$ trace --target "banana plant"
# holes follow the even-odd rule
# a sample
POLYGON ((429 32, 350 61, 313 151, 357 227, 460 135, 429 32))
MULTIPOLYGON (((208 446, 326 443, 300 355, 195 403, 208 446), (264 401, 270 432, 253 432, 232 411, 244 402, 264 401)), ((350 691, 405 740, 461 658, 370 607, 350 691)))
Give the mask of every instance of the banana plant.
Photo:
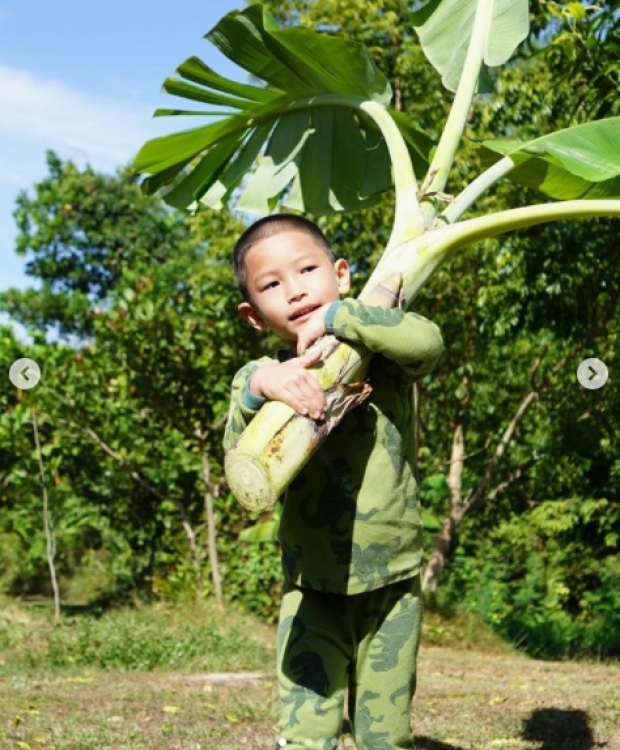
MULTIPOLYGON (((262 85, 236 82, 222 77, 195 57, 185 61, 163 85, 168 93, 215 107, 210 110, 158 110, 157 115, 208 116, 217 118, 205 125, 146 142, 135 159, 135 170, 148 176, 142 184, 147 192, 161 191, 167 203, 183 209, 220 208, 234 201, 237 209, 266 215, 281 205, 290 210, 318 215, 362 209, 376 202, 384 191, 394 190, 394 220, 389 242, 360 295, 368 304, 402 305, 406 310, 433 273, 463 248, 484 239, 537 224, 562 219, 620 215, 620 117, 614 117, 568 128, 527 142, 489 140, 479 145, 485 156, 485 169, 456 196, 446 194, 448 178, 464 134, 471 105, 488 68, 506 63, 529 31, 529 0, 429 0, 411 17, 426 57, 441 74, 443 85, 455 95, 439 142, 434 142, 405 115, 391 108, 391 86, 360 44, 298 27, 281 28, 260 3, 225 15, 205 38, 262 85), (463 219, 473 203, 503 178, 536 189, 551 201, 463 219)), ((225 458, 226 476, 234 496, 249 510, 269 510, 329 431, 368 393, 364 381, 370 359, 369 353, 328 336, 322 340, 322 365, 312 371, 328 395, 327 419, 323 424, 297 414, 285 404, 270 401, 260 411, 225 458)))

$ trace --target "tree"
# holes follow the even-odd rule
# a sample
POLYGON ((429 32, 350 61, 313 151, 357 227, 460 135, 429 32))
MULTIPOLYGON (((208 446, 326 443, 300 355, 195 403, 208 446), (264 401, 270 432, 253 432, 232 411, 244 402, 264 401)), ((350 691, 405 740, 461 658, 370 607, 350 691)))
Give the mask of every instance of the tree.
POLYGON ((129 267, 139 272, 154 264, 162 264, 190 241, 189 227, 159 201, 146 198, 139 189, 136 179, 125 169, 114 175, 99 174, 88 166, 80 170, 70 161, 63 161, 51 151, 47 154, 48 175, 34 186, 33 195, 24 190, 17 198, 15 214, 18 230, 16 252, 27 258, 26 274, 39 281, 38 289, 10 290, 0 293, 0 309, 28 327, 45 330, 53 326, 62 337, 71 335, 83 337, 92 335, 92 320, 87 313, 104 302, 129 267))
POLYGON ((76 350, 64 344, 38 343, 18 346, 19 355, 34 358, 42 368, 42 380, 35 389, 21 393, 10 387, 3 396, 0 444, 7 455, 0 469, 3 487, 0 532, 2 536, 3 588, 13 594, 48 594, 45 535, 40 513, 42 490, 38 462, 32 435, 32 410, 36 410, 45 471, 50 515, 53 521, 56 550, 56 566, 63 594, 72 589, 72 579, 89 579, 88 598, 124 592, 141 585, 147 576, 155 574, 169 550, 179 546, 173 532, 178 512, 166 495, 180 493, 170 480, 177 450, 173 437, 150 415, 136 410, 114 359, 92 346, 76 350), (151 492, 152 486, 162 488, 163 501, 151 492))
POLYGON ((620 90, 618 52, 620 48, 620 30, 618 26, 620 15, 620 3, 615 1, 593 4, 569 3, 564 6, 554 2, 548 3, 550 12, 557 21, 559 29, 546 51, 546 59, 551 68, 552 75, 557 82, 570 83, 572 89, 573 105, 562 113, 567 124, 618 115, 620 107, 618 94, 620 90))
MULTIPOLYGON (((7 379, 2 397, 2 420, 0 424, 0 481, 3 504, 0 525, 5 572, 3 586, 9 591, 44 593, 45 549, 40 509, 42 495, 38 462, 32 439, 31 414, 36 410, 57 549, 56 559, 63 593, 72 588, 74 578, 93 576, 92 596, 133 588, 219 590, 217 557, 245 556, 229 547, 230 527, 240 526, 239 512, 228 513, 226 495, 220 493, 223 421, 228 402, 229 374, 249 356, 254 338, 239 332, 233 295, 232 271, 227 256, 242 225, 227 214, 206 213, 192 222, 153 199, 144 197, 123 172, 109 178, 89 170, 76 171, 70 163, 57 163, 56 176, 36 187, 43 201, 31 200, 28 215, 43 217, 37 231, 37 260, 31 275, 45 274, 58 287, 73 290, 74 272, 84 272, 85 284, 105 273, 110 263, 115 269, 106 288, 83 297, 84 303, 70 319, 49 309, 30 329, 35 343, 19 345, 11 336, 3 349, 3 359, 31 356, 40 363, 44 374, 39 387, 19 397, 7 379), (45 343, 49 323, 62 323, 66 332, 89 334, 88 341, 45 343), (160 251, 155 234, 136 239, 134 233, 158 224, 166 256, 153 263, 160 251), (57 211, 70 175, 74 198, 71 213, 57 211), (122 223, 113 198, 124 195, 130 222, 122 223), (70 265, 56 249, 59 236, 73 247, 70 265), (214 532, 218 514, 225 532, 219 543, 214 532), (94 233, 94 206, 99 205, 99 229, 94 233), (204 572, 210 568, 214 580, 210 586, 204 572), (103 249, 97 266, 95 242, 103 249), (174 250, 165 243, 178 237, 174 250), (99 192, 95 199, 90 190, 94 184, 99 192)), ((236 592, 243 587, 233 574, 229 577, 236 592)))

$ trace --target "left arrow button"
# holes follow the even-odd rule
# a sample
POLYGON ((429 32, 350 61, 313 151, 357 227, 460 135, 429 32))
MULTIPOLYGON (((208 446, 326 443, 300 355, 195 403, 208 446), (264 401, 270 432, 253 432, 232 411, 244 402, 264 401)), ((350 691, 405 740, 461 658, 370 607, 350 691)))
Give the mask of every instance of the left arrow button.
POLYGON ((22 358, 14 361, 9 370, 9 379, 14 386, 23 390, 33 389, 38 384, 41 378, 41 371, 37 362, 28 358, 22 358))

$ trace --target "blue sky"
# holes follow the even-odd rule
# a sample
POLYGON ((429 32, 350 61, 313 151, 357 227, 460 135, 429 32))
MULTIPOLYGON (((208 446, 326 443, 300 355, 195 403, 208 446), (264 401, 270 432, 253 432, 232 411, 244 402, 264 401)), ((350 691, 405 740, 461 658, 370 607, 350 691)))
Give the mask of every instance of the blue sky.
POLYGON ((83 0, 0 0, 0 291, 11 286, 23 287, 33 282, 24 275, 24 259, 14 254, 15 224, 12 215, 16 196, 46 175, 45 150, 50 149, 82 166, 87 163, 101 171, 113 172, 116 167, 131 160, 141 145, 151 137, 185 127, 171 118, 151 118, 156 107, 173 105, 176 99, 160 93, 162 81, 185 59, 194 53, 222 74, 244 81, 244 75, 203 37, 227 11, 245 8, 244 0, 180 0, 157 3, 150 0, 107 0, 95 3, 83 0))

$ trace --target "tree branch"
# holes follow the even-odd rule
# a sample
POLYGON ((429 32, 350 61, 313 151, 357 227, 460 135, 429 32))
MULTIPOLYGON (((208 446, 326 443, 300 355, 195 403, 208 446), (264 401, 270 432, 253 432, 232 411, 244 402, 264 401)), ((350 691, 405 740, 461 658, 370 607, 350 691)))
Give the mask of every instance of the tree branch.
MULTIPOLYGON (((484 502, 491 502, 502 492, 513 484, 519 479, 537 462, 537 458, 532 458, 522 464, 509 474, 507 478, 497 485, 484 496, 484 502)), ((470 512, 476 508, 468 507, 468 512, 470 512)))
MULTIPOLYGON (((476 487, 470 491, 464 502, 464 510, 467 514, 496 497, 504 486, 508 486, 521 476, 526 467, 530 465, 528 461, 515 471, 520 473, 513 479, 511 474, 506 481, 487 493, 487 488, 496 472, 499 464, 506 450, 514 435, 515 431, 530 407, 538 398, 541 393, 549 387, 549 378, 545 375, 537 381, 537 375, 550 347, 546 346, 541 354, 534 362, 530 370, 529 377, 531 389, 522 400, 512 419, 505 429, 503 434, 488 465, 483 477, 476 487)), ((579 347, 575 346, 552 367, 551 372, 555 375, 574 354, 579 347)))
POLYGON ((488 486, 495 473, 500 462, 512 438, 517 427, 530 407, 539 396, 538 391, 530 391, 523 399, 510 423, 507 426, 495 450, 494 454, 488 464, 485 473, 483 477, 476 487, 469 492, 464 503, 465 512, 468 513, 475 507, 479 507, 482 503, 487 501, 488 497, 485 493, 488 486), (486 498, 481 502, 483 496, 486 498))

